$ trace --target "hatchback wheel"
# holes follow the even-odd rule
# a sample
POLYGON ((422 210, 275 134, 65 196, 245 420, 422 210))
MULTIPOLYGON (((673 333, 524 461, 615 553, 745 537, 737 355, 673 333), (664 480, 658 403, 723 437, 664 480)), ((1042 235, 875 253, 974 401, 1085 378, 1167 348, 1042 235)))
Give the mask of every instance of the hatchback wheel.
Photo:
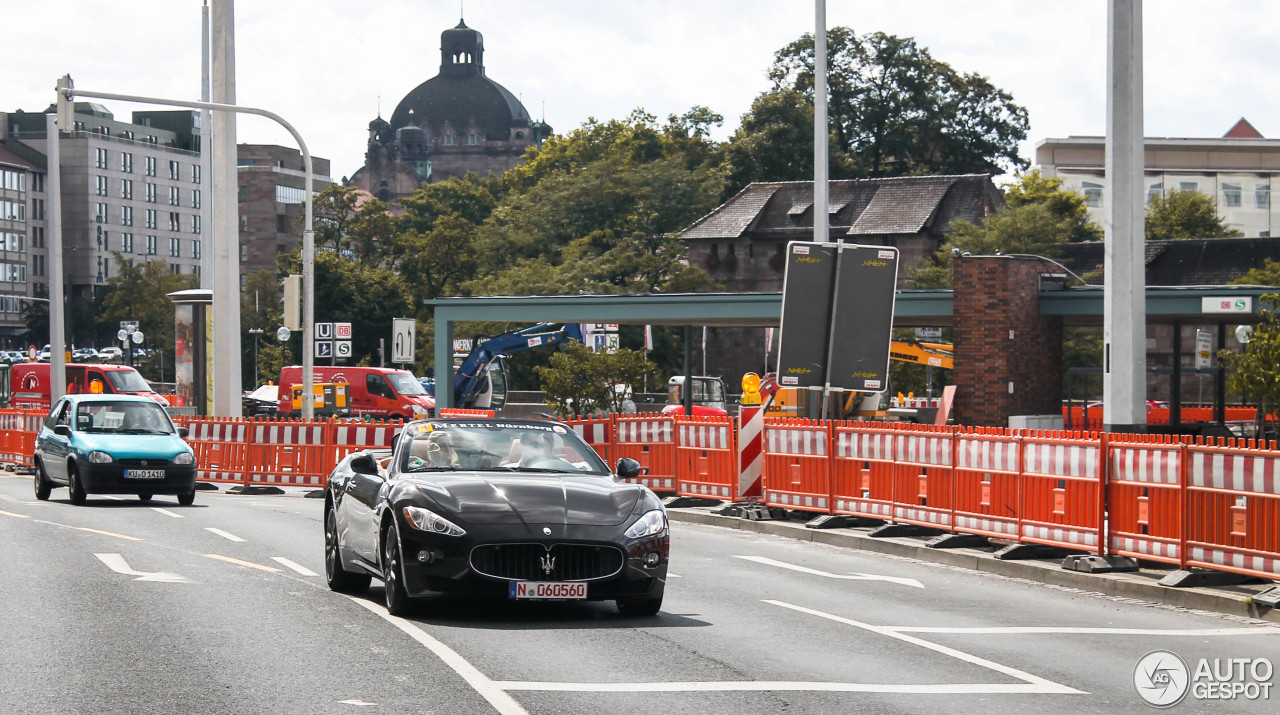
POLYGON ((149 493, 139 493, 138 496, 139 500, 145 502, 149 502, 152 498, 153 495, 149 493))
POLYGON ((177 494, 177 500, 180 505, 189 506, 194 503, 195 495, 195 489, 191 491, 177 494))
POLYGON ((385 603, 388 611, 391 615, 400 616, 407 614, 410 609, 410 600, 404 587, 401 552, 398 536, 394 524, 385 530, 383 536, 384 547, 383 554, 383 578, 385 590, 385 603))
POLYGON ((348 593, 357 593, 364 592, 370 584, 372 577, 368 574, 354 573, 345 570, 342 565, 336 525, 336 515, 331 508, 326 514, 325 525, 325 557, 326 579, 329 588, 335 592, 348 593))
POLYGON ((68 479, 69 499, 71 504, 76 505, 83 505, 86 501, 86 493, 84 489, 78 473, 78 469, 71 464, 68 468, 68 479))
POLYGON ((49 499, 52 488, 52 484, 48 479, 41 462, 37 462, 34 479, 34 492, 37 499, 43 501, 49 499))

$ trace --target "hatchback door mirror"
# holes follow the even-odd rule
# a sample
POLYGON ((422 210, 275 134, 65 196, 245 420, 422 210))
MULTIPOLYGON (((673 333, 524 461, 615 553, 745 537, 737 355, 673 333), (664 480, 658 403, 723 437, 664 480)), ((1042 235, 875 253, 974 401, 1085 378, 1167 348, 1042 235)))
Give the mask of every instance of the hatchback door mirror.
POLYGON ((189 434, 189 429, 186 427, 180 427, 177 429, 177 433, 180 438, 186 439, 189 434))
POLYGON ((54 426, 54 430, 55 434, 70 437, 72 433, 70 426, 65 424, 59 424, 54 426))
POLYGON ((636 460, 629 458, 620 458, 617 463, 615 469, 615 473, 620 477, 626 479, 632 479, 640 477, 644 471, 642 465, 636 460))

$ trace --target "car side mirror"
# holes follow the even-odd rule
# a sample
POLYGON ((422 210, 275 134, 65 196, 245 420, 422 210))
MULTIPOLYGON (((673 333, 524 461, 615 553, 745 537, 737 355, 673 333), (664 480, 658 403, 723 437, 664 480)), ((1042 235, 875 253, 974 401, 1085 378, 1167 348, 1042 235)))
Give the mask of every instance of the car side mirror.
POLYGON ((376 462, 371 454, 363 453, 353 458, 350 464, 351 470, 356 473, 370 475, 378 475, 378 470, 376 462))
POLYGON ((629 458, 620 458, 617 463, 615 469, 615 473, 620 477, 626 479, 633 479, 641 476, 644 470, 641 464, 636 460, 629 458))
POLYGON ((177 429, 177 433, 180 438, 186 439, 189 434, 189 429, 186 427, 180 427, 177 429))
POLYGON ((72 433, 70 426, 65 424, 57 424, 54 428, 54 433, 60 435, 70 437, 72 433))

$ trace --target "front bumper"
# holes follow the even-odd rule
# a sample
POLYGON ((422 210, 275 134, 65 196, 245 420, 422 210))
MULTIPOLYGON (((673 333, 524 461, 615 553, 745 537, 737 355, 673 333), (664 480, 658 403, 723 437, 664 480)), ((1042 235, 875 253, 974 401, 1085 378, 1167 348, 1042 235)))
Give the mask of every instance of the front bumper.
POLYGON ((118 463, 98 464, 79 462, 77 466, 85 493, 96 494, 177 494, 193 492, 195 488, 196 472, 195 465, 177 465, 169 464, 162 467, 129 467, 118 463), (127 469, 163 469, 165 473, 164 478, 149 478, 143 479, 125 478, 124 474, 127 469))

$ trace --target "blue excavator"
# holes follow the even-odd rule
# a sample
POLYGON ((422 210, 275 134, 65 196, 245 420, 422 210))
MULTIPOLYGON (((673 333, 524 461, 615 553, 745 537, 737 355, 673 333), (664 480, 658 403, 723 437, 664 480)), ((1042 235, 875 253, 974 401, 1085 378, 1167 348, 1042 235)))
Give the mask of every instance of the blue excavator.
POLYGON ((526 350, 549 345, 556 345, 572 341, 583 342, 583 335, 580 325, 575 323, 540 323, 530 327, 489 338, 478 337, 474 340, 472 350, 455 371, 453 385, 456 404, 463 408, 482 408, 499 407, 505 396, 505 375, 502 371, 501 357, 526 350))

